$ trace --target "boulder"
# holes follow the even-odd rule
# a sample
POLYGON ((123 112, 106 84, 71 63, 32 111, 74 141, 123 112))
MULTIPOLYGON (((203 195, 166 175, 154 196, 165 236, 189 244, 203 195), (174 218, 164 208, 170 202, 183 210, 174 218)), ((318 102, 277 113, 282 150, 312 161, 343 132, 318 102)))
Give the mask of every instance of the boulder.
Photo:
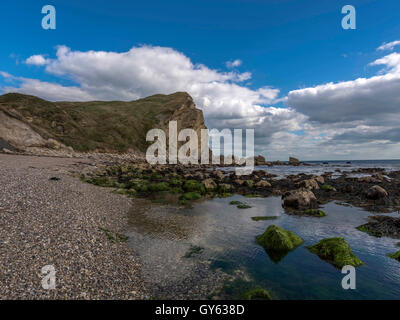
POLYGON ((282 196, 283 204, 284 208, 285 207, 296 209, 306 209, 311 208, 316 206, 317 199, 316 198, 313 192, 307 189, 302 188, 302 189, 293 190, 286 193, 282 196))
POLYGON ((385 216, 377 215, 379 216, 369 216, 370 221, 367 223, 357 227, 358 230, 365 232, 373 236, 380 237, 388 237, 398 239, 400 239, 400 218, 395 217, 385 216))
POLYGON ((235 184, 239 185, 243 185, 245 181, 238 179, 237 179, 233 181, 235 184))
POLYGON ((388 254, 389 257, 394 259, 400 262, 400 250, 398 251, 397 251, 394 253, 388 254))
POLYGON ((258 181, 256 184, 255 182, 255 187, 258 188, 262 189, 263 188, 270 188, 271 186, 271 185, 268 181, 262 180, 258 181))
POLYGON ((254 158, 254 164, 257 166, 261 165, 265 165, 266 163, 265 157, 264 157, 260 155, 259 155, 255 157, 254 158))
POLYGON ((211 191, 215 189, 216 189, 217 185, 214 181, 213 179, 209 178, 202 181, 202 182, 204 186, 207 191, 211 191))
POLYGON ((377 185, 375 185, 368 189, 368 190, 366 194, 367 198, 372 200, 376 200, 387 197, 388 195, 387 191, 383 188, 377 185))
POLYGON ((234 188, 229 184, 220 184, 219 187, 219 191, 224 193, 227 192, 231 191, 234 188))
POLYGON ((316 180, 312 179, 306 179, 308 180, 304 180, 298 183, 298 186, 301 187, 311 190, 316 189, 314 190, 318 190, 320 189, 318 184, 316 180))
POLYGON ((292 232, 279 227, 275 225, 270 225, 263 234, 256 238, 258 244, 262 246, 266 251, 269 256, 274 262, 278 262, 289 252, 293 250, 299 246, 304 242, 303 239, 298 236, 292 232))
POLYGON ((254 182, 251 180, 246 180, 245 183, 246 186, 250 188, 252 188, 254 186, 254 182))
POLYGON ((324 177, 316 175, 313 175, 312 178, 313 179, 319 183, 320 184, 324 184, 325 182, 325 181, 324 177))
POLYGON ((354 255, 351 248, 346 241, 342 238, 336 237, 338 238, 329 238, 321 240, 317 244, 307 247, 311 252, 317 254, 321 259, 326 261, 336 267, 341 268, 346 265, 357 266, 364 264, 359 258, 354 255))
POLYGON ((269 293, 269 292, 264 289, 260 288, 258 288, 246 292, 242 297, 243 300, 270 300, 272 299, 270 294, 269 293))
POLYGON ((224 175, 222 171, 216 170, 217 171, 213 171, 215 172, 213 173, 216 178, 220 180, 223 180, 225 176, 224 175))
POLYGON ((300 162, 297 158, 291 157, 289 157, 289 164, 292 165, 299 165, 300 163, 300 162))

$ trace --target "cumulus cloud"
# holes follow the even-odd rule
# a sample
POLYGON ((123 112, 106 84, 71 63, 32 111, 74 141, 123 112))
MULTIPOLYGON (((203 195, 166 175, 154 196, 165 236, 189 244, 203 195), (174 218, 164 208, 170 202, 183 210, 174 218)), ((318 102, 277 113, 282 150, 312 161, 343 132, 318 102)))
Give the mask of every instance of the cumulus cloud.
MULTIPOLYGON (((126 52, 88 51, 74 51, 64 46, 59 46, 54 58, 41 55, 34 55, 25 60, 26 64, 40 66, 48 73, 74 84, 69 86, 14 76, 0 71, 0 75, 6 80, 7 86, 1 88, 3 92, 15 91, 38 96, 50 100, 86 101, 91 100, 133 100, 158 93, 168 94, 178 91, 187 91, 194 99, 197 106, 203 110, 208 127, 220 129, 225 128, 255 129, 256 153, 262 153, 271 159, 284 159, 291 155, 304 159, 339 159, 364 158, 389 157, 400 151, 400 143, 398 125, 400 118, 400 53, 393 52, 374 61, 369 65, 381 67, 375 76, 336 83, 329 83, 290 91, 286 97, 280 97, 279 89, 267 85, 252 89, 246 81, 252 78, 250 72, 238 72, 233 69, 241 64, 240 60, 227 62, 228 72, 212 69, 202 64, 195 63, 182 53, 171 48, 147 46, 134 47, 126 52), (273 106, 281 101, 286 107, 273 106)), ((381 46, 379 50, 391 50, 399 43, 395 41, 381 46)))
POLYGON ((384 43, 380 46, 376 49, 380 51, 389 50, 393 50, 395 46, 400 45, 400 40, 395 40, 397 41, 393 41, 388 43, 384 43))
MULTIPOLYGON (((268 86, 253 90, 241 84, 252 77, 250 73, 226 72, 211 69, 201 64, 195 64, 183 54, 171 48, 146 46, 135 47, 128 51, 123 53, 99 51, 74 51, 64 46, 59 46, 54 59, 45 59, 41 56, 35 55, 27 59, 27 63, 45 66, 46 72, 57 76, 66 78, 76 83, 80 91, 76 91, 77 96, 71 95, 70 99, 74 100, 81 99, 84 92, 89 97, 105 100, 132 100, 158 93, 168 94, 178 91, 188 91, 194 98, 196 103, 209 115, 217 117, 244 117, 262 114, 264 110, 261 105, 273 103, 279 94, 279 90, 268 86)), ((47 82, 30 88, 31 83, 24 79, 22 87, 14 89, 26 93, 37 94, 42 97, 53 100, 58 98, 46 90, 47 82)), ((65 96, 71 93, 71 88, 59 86, 60 95, 65 96)))
MULTIPOLYGON (((400 150, 399 128, 400 118, 400 54, 395 52, 374 61, 369 66, 382 66, 376 76, 335 83, 327 83, 313 87, 290 91, 287 98, 287 104, 296 111, 306 115, 308 119, 309 131, 315 131, 324 132, 324 136, 317 144, 327 152, 334 154, 342 153, 343 157, 349 158, 358 152, 358 158, 370 157, 374 158, 386 156, 396 158, 396 151, 400 150)), ((380 50, 389 49, 397 45, 396 41, 385 45, 380 50)))
POLYGON ((25 62, 26 64, 31 65, 42 66, 46 64, 47 62, 44 56, 42 55, 34 55, 25 60, 25 62))
POLYGON ((238 59, 235 60, 226 62, 226 66, 229 68, 234 68, 240 66, 242 63, 242 61, 238 59))
MULTIPOLYGON (((171 48, 163 47, 146 46, 134 47, 126 52, 86 51, 74 51, 65 46, 58 46, 55 57, 46 59, 41 55, 35 55, 28 58, 25 63, 42 66, 47 73, 76 84, 72 86, 65 86, 55 83, 44 82, 36 79, 14 78, 14 84, 3 88, 4 92, 17 91, 23 93, 36 95, 49 100, 67 100, 74 101, 97 100, 133 100, 158 93, 168 94, 178 91, 186 91, 193 97, 197 106, 203 110, 209 128, 254 128, 258 139, 263 139, 264 145, 271 142, 276 133, 283 130, 297 130, 305 117, 299 114, 290 108, 279 108, 268 106, 279 100, 279 89, 268 86, 252 89, 244 83, 252 77, 249 72, 240 73, 235 71, 225 72, 208 68, 206 65, 194 63, 182 53, 171 48)), ((241 60, 236 60, 229 64, 233 67, 241 65, 241 60)))
POLYGON ((374 123, 374 121, 381 121, 383 117, 389 119, 394 115, 400 114, 400 54, 396 53, 391 54, 373 62, 372 65, 384 65, 386 73, 368 78, 360 78, 355 80, 336 83, 328 83, 314 87, 295 90, 289 92, 287 101, 288 105, 300 112, 308 116, 310 120, 320 123, 331 123, 344 122, 365 121, 369 123, 374 123))

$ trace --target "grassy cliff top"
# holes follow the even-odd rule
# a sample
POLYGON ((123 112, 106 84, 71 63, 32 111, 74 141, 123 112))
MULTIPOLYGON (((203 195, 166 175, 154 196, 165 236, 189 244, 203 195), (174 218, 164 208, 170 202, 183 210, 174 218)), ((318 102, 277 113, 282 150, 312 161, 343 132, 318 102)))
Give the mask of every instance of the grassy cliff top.
POLYGON ((145 139, 147 131, 153 128, 159 128, 162 121, 169 118, 176 110, 184 105, 193 106, 192 98, 184 91, 168 95, 157 94, 146 98, 128 102, 116 101, 64 102, 51 102, 32 96, 15 93, 10 93, 0 96, 0 110, 30 125, 34 130, 47 139, 52 138, 79 151, 124 152, 130 149, 144 151, 147 146, 145 139))

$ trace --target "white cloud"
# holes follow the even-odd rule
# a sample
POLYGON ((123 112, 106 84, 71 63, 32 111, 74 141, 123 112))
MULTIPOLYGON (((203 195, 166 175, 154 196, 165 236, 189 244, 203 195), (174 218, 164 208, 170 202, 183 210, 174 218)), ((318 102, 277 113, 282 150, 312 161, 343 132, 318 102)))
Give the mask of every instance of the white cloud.
POLYGON ((335 154, 342 154, 342 158, 395 158, 399 158, 400 142, 399 126, 400 120, 400 54, 392 53, 372 62, 370 66, 383 66, 376 76, 337 83, 329 83, 313 87, 290 91, 288 95, 287 104, 298 112, 307 115, 310 127, 308 131, 323 132, 324 136, 318 144, 321 148, 322 153, 335 154))
MULTIPOLYGON (((77 84, 73 86, 63 86, 59 84, 45 82, 34 79, 14 78, 14 85, 3 88, 4 92, 17 91, 22 93, 31 94, 50 100, 68 100, 72 101, 93 100, 133 100, 158 93, 168 94, 178 91, 186 91, 193 97, 197 106, 203 110, 207 124, 211 128, 255 128, 257 137, 262 137, 268 144, 276 133, 282 130, 297 130, 300 123, 305 117, 288 108, 264 107, 279 100, 279 89, 268 86, 252 89, 242 83, 251 78, 251 74, 247 72, 240 73, 235 71, 225 72, 211 69, 204 65, 194 63, 183 54, 171 48, 146 46, 135 47, 126 52, 85 51, 74 51, 64 46, 58 46, 55 58, 40 59, 38 54, 27 59, 32 64, 41 64, 45 67, 45 71, 62 79, 67 79, 77 84)), ((237 60, 234 65, 240 64, 237 60)))
POLYGON ((239 66, 242 65, 242 61, 238 59, 235 60, 226 62, 226 66, 229 68, 234 68, 239 66))
POLYGON ((313 87, 290 91, 288 95, 288 105, 300 112, 308 116, 310 120, 320 123, 341 123, 359 121, 364 121, 370 123, 378 122, 385 118, 390 121, 394 114, 400 115, 400 54, 394 53, 372 62, 372 65, 382 65, 386 66, 384 74, 367 78, 360 78, 355 80, 336 83, 329 83, 313 87))
POLYGON ((393 50, 395 46, 400 45, 400 40, 395 40, 397 41, 393 41, 388 43, 383 43, 381 46, 376 49, 380 51, 389 50, 393 50))
POLYGON ((42 66, 47 64, 47 60, 45 59, 43 55, 34 55, 25 60, 25 62, 26 64, 31 65, 42 66))
MULTIPOLYGON (((158 93, 168 94, 178 91, 187 91, 194 99, 197 106, 203 110, 209 128, 254 128, 256 136, 256 153, 262 152, 270 159, 287 159, 289 154, 304 159, 338 159, 390 157, 396 158, 396 152, 400 151, 398 128, 400 121, 400 54, 392 53, 374 61, 369 65, 382 67, 380 71, 373 77, 335 83, 327 83, 308 88, 290 91, 287 97, 281 98, 279 89, 267 85, 257 88, 250 88, 245 82, 251 78, 251 74, 247 72, 240 73, 234 70, 227 72, 211 69, 204 65, 194 63, 182 53, 171 48, 147 46, 135 47, 126 52, 86 51, 74 51, 64 46, 59 46, 55 58, 46 58, 42 55, 35 55, 26 60, 27 64, 43 66, 45 71, 63 80, 67 79, 75 85, 68 86, 31 79, 16 77, 1 71, 0 76, 6 79, 8 86, 2 88, 3 92, 16 91, 41 97, 52 101, 59 100, 81 101, 94 100, 132 100, 158 93), (289 107, 283 108, 271 106, 281 101, 289 107)), ((231 64, 241 65, 235 60, 231 64)))

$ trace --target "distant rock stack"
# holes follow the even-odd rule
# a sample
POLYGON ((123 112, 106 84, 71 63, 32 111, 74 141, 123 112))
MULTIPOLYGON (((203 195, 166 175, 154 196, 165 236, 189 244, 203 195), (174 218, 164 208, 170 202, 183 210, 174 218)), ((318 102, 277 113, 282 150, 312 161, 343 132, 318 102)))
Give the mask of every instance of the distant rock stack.
POLYGON ((295 166, 300 165, 301 163, 298 159, 293 157, 289 157, 289 164, 295 166))

